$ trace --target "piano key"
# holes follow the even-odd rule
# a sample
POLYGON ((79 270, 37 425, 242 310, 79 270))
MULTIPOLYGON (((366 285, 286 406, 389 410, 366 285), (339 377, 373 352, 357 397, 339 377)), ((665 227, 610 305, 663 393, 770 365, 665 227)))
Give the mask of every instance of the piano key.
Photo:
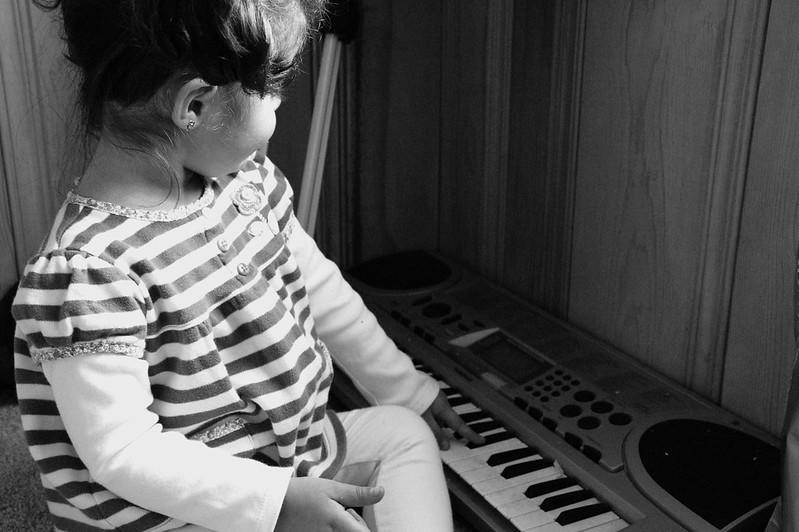
POLYGON ((554 522, 553 517, 541 510, 536 510, 510 519, 511 523, 517 527, 518 529, 523 531, 534 530, 538 532, 540 527, 554 524, 562 528, 561 526, 554 522))
MULTIPOLYGON (((576 522, 565 526, 558 523, 556 519, 561 512, 550 512, 541 510, 537 510, 511 519, 511 522, 521 530, 527 532, 578 532, 592 527, 598 523, 585 522, 585 527, 581 522, 576 522)), ((590 505, 599 502, 595 499, 591 498, 586 501, 581 501, 573 505, 564 508, 563 511, 578 508, 585 503, 590 505)))
MULTIPOLYGON (((538 508, 539 501, 531 500, 525 496, 524 492, 527 485, 512 485, 499 490, 486 493, 483 497, 491 506, 498 507, 519 500, 526 500, 532 503, 533 507, 538 508)), ((558 477, 561 473, 553 472, 551 476, 545 477, 542 481, 558 477)))
POLYGON ((449 405, 452 407, 458 406, 470 403, 469 399, 457 393, 456 395, 448 397, 449 405))
POLYGON ((440 453, 442 460, 447 464, 455 461, 473 456, 476 454, 480 454, 505 451, 514 448, 527 446, 522 441, 514 438, 504 440, 488 444, 478 448, 479 451, 468 447, 464 440, 457 439, 452 441, 449 449, 440 453))
MULTIPOLYGON (((512 521, 512 520, 537 511, 541 520, 550 519, 541 510, 534 505, 530 503, 530 501, 525 499, 505 504, 496 508, 503 516, 512 521)), ((531 516, 528 516, 527 519, 530 520, 531 516)))
POLYGON ((530 499, 535 505, 540 505, 542 501, 550 496, 563 494, 575 491, 579 491, 583 489, 579 484, 575 483, 575 484, 565 488, 551 492, 541 496, 535 497, 530 499))
POLYGON ((493 430, 503 428, 502 424, 497 421, 493 419, 488 419, 488 420, 471 423, 470 422, 469 426, 472 430, 480 434, 488 432, 489 430, 493 430))
POLYGON ((564 476, 561 477, 532 485, 526 489, 525 496, 531 499, 533 499, 548 495, 553 493, 573 486, 577 486, 577 481, 572 478, 564 476))
POLYGON ((545 511, 551 511, 564 508, 589 499, 593 497, 593 493, 584 489, 578 490, 551 496, 543 500, 540 505, 541 509, 545 511))
POLYGON ((594 516, 587 517, 566 525, 562 525, 564 532, 582 532, 586 530, 590 530, 608 523, 618 520, 619 516, 612 511, 607 511, 594 516))
POLYGON ((552 467, 510 479, 506 479, 501 477, 497 479, 490 479, 476 484, 472 487, 480 494, 484 496, 490 493, 504 489, 513 486, 526 486, 537 481, 559 474, 564 474, 560 468, 553 465, 552 467))
POLYGON ((460 415, 466 413, 478 411, 482 411, 477 406, 470 402, 467 404, 454 406, 452 407, 455 412, 460 415))
POLYGON ((539 458, 522 462, 508 466, 503 469, 501 474, 504 478, 509 479, 551 467, 553 463, 552 460, 541 458, 539 458))
POLYGON ((442 458, 446 464, 456 472, 464 471, 477 468, 487 468, 491 467, 486 463, 486 459, 494 454, 510 450, 514 450, 524 448, 524 443, 516 439, 510 439, 493 445, 491 448, 472 450, 466 455, 453 453, 445 456, 444 453, 449 453, 449 451, 442 452, 442 458))
POLYGON ((537 454, 537 450, 531 447, 525 447, 492 454, 486 461, 487 464, 491 466, 496 466, 509 463, 524 458, 528 458, 537 454))
POLYGON ((466 445, 469 449, 475 449, 487 445, 509 439, 514 438, 513 434, 503 429, 495 432, 491 432, 487 434, 481 434, 484 438, 485 442, 482 444, 473 443, 471 442, 466 445))
MULTIPOLYGON (((448 465, 470 484, 474 484, 488 479, 513 478, 505 476, 504 471, 499 468, 487 465, 482 457, 473 457, 468 459, 457 461, 448 465)), ((515 476, 520 476, 521 474, 515 476)))
POLYGON ((459 415, 463 421, 467 423, 471 423, 477 421, 492 418, 486 412, 479 410, 474 410, 476 411, 467 412, 459 415))
POLYGON ((583 532, 617 532, 626 528, 629 526, 629 523, 621 518, 617 518, 616 520, 606 523, 586 530, 583 532))
POLYGON ((562 525, 567 525, 601 515, 602 514, 611 513, 611 509, 606 503, 596 503, 596 504, 584 506, 566 511, 560 513, 556 519, 557 522, 562 525))

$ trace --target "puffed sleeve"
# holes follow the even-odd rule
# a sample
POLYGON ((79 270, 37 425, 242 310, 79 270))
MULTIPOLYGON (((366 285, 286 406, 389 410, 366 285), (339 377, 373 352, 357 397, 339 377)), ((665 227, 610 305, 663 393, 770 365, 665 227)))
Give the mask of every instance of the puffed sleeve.
POLYGON ((134 280, 116 267, 101 259, 78 251, 58 250, 32 258, 26 268, 13 305, 13 314, 19 329, 25 338, 33 360, 39 362, 94 353, 109 353, 142 357, 147 329, 147 302, 143 291, 134 280))

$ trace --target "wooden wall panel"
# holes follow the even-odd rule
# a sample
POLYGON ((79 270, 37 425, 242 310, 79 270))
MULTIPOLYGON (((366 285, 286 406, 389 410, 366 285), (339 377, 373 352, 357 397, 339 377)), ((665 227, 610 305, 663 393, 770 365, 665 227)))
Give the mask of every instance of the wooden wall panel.
POLYGON ((511 111, 506 192, 504 248, 500 252, 503 257, 501 283, 523 297, 560 316, 566 316, 571 242, 572 193, 575 175, 574 135, 577 131, 576 99, 579 95, 585 3, 580 1, 570 2, 515 2, 514 13, 510 107, 511 111))
POLYGON ((75 140, 75 114, 67 71, 58 32, 49 15, 37 9, 29 2, 8 2, 0 7, 0 151, 2 158, 0 193, 0 243, 4 251, 0 260, 0 292, 15 283, 28 258, 36 251, 50 224, 68 183, 77 175, 82 162, 80 146, 75 140))
POLYGON ((665 2, 613 1, 589 1, 586 28, 574 217, 569 316, 572 321, 680 382, 685 382, 693 363, 685 357, 690 350, 696 290, 701 270, 707 209, 717 100, 727 42, 726 22, 733 4, 720 0, 665 2))
POLYGON ((796 273, 796 248, 799 224, 799 131, 799 35, 796 31, 799 20, 799 3, 787 0, 773 0, 771 6, 757 107, 740 229, 740 240, 736 266, 722 400, 725 406, 754 420, 774 433, 779 433, 783 419, 795 349, 793 331, 795 310, 792 305, 793 280, 796 273))
POLYGON ((354 256, 363 260, 401 249, 438 247, 438 218, 441 91, 441 3, 422 0, 407 0, 402 2, 365 2, 361 4, 361 25, 356 42, 358 49, 357 69, 360 82, 356 93, 359 154, 353 185, 357 216, 354 229, 354 256))
MULTIPOLYGON (((486 122, 487 90, 487 23, 491 9, 488 2, 480 0, 445 0, 442 18, 442 62, 441 131, 441 172, 440 227, 440 248, 446 253, 474 267, 479 267, 482 245, 495 249, 494 242, 485 241, 483 214, 486 204, 486 195, 492 202, 498 202, 505 183, 490 183, 486 174, 486 134, 490 126, 486 122)), ((496 210, 495 224, 499 223, 498 214, 504 211, 504 205, 493 203, 496 210)), ((495 146, 499 149, 500 138, 494 138, 495 146)))

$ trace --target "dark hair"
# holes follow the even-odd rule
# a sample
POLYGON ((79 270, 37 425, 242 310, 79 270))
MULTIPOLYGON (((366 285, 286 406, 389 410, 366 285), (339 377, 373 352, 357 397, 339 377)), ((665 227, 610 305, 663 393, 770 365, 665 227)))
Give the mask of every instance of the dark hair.
MULTIPOLYGON (((297 66, 300 53, 310 31, 316 30, 323 12, 325 0, 32 0, 45 9, 61 8, 68 59, 77 66, 81 77, 79 99, 88 133, 96 135, 104 126, 141 146, 148 135, 144 130, 141 138, 130 137, 131 127, 145 123, 147 118, 140 113, 134 124, 128 119, 117 120, 127 109, 139 107, 151 101, 161 88, 173 81, 179 82, 198 77, 213 85, 222 86, 238 82, 246 93, 262 95, 279 92, 291 78, 297 66)), ((162 122, 150 128, 151 132, 165 128, 162 122)))

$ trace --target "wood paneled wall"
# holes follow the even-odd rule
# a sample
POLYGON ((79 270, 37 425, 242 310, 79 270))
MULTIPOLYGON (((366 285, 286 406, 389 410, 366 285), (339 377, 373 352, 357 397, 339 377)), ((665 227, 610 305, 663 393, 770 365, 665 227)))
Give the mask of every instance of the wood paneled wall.
MULTIPOLYGON (((359 2, 361 26, 356 41, 346 47, 317 235, 324 249, 343 266, 401 249, 437 248, 469 265, 523 297, 584 328, 681 383, 775 433, 780 431, 794 358, 792 291, 795 272, 799 181, 799 7, 791 0, 404 0, 400 2, 359 2)), ((5 109, 0 132, 5 163, 0 198, 0 242, 16 252, 0 257, 0 288, 9 285, 25 257, 34 250, 58 200, 56 183, 70 169, 63 166, 65 93, 57 41, 42 14, 30 11, 28 4, 14 2, 3 11, 2 83, 5 109), (6 46, 10 38, 23 46, 6 46)), ((289 176, 299 194, 317 65, 311 52, 301 76, 278 114, 279 126, 269 153, 289 176)))
POLYGON ((582 327, 679 382, 776 434, 780 431, 794 355, 792 298, 799 191, 799 139, 794 132, 799 121, 799 32, 799 9, 788 0, 594 0, 411 1, 364 4, 357 48, 358 156, 354 179, 354 261, 403 249, 436 248, 466 263, 525 298, 582 327))
POLYGON ((49 226, 66 189, 64 185, 77 175, 73 170, 80 165, 78 151, 70 144, 74 139, 74 107, 69 88, 71 84, 65 63, 58 31, 52 23, 51 17, 33 6, 33 2, 13 2, 0 4, 0 248, 0 294, 16 283, 27 259, 36 251, 49 226))

